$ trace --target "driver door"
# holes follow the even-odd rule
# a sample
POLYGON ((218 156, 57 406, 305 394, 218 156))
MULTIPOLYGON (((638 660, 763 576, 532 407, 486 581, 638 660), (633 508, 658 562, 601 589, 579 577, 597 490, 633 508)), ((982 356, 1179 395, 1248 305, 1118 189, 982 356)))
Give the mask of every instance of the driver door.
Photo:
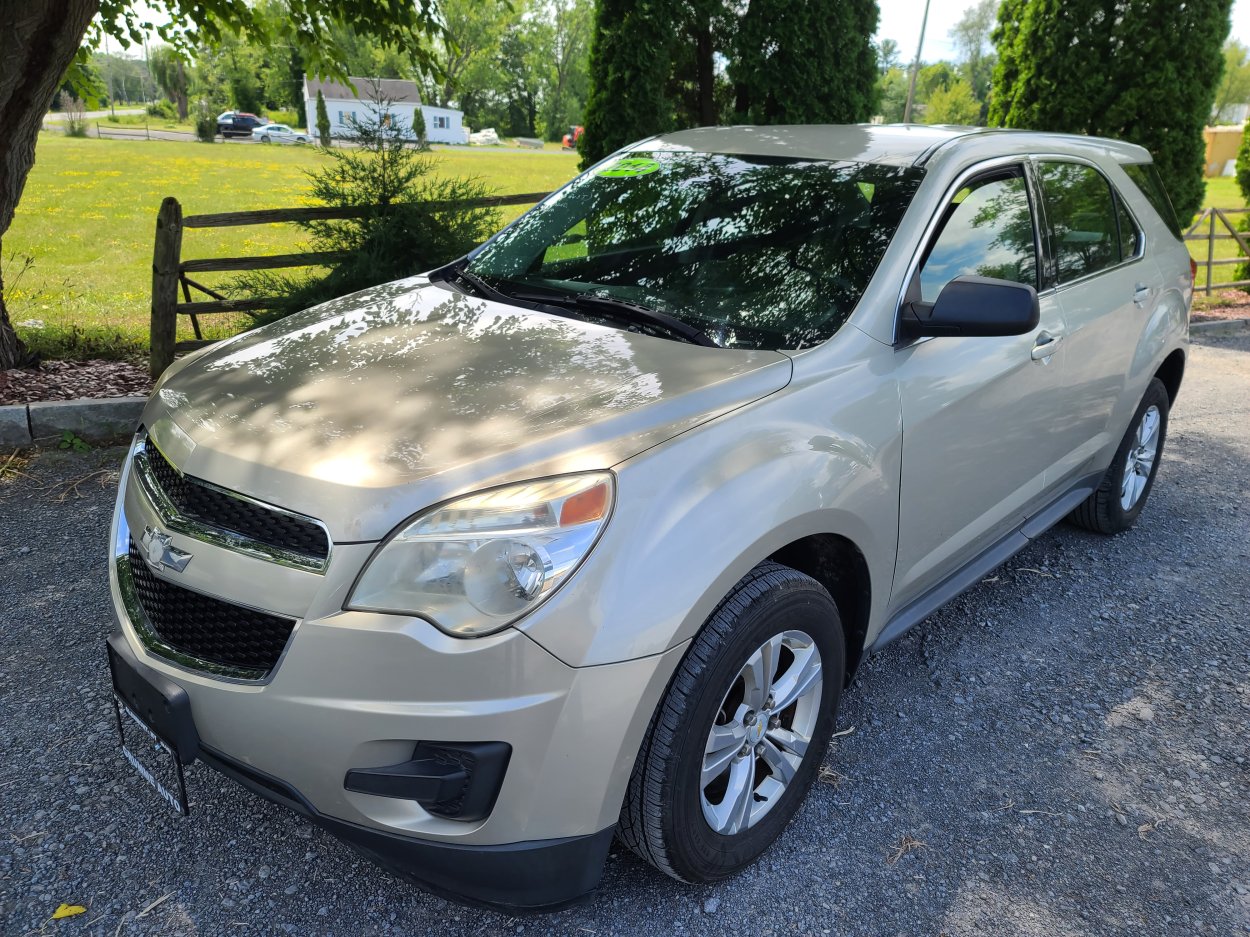
MULTIPOLYGON (((916 599, 1018 526, 1043 493, 1047 470, 1062 458, 1061 365, 1055 352, 1064 333, 1064 320, 1053 289, 1039 294, 1040 322, 1030 334, 1002 337, 940 337, 919 340, 896 348, 903 426, 899 541, 892 604, 894 610, 916 599)), ((944 285, 956 276, 969 274, 1013 280, 1039 288, 1040 252, 1034 191, 1024 164, 1010 163, 967 177, 951 194, 909 287, 908 298, 933 302, 944 285)))

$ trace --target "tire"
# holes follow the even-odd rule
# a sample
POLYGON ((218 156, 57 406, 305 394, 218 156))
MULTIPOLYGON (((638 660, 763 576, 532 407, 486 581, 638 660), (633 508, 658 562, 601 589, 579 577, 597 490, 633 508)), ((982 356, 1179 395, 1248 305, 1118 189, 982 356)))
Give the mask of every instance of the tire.
POLYGON ((827 591, 815 580, 789 567, 766 561, 739 581, 710 617, 687 652, 649 726, 629 784, 617 831, 618 838, 640 857, 664 873, 687 883, 709 883, 729 877, 751 864, 777 839, 806 796, 832 736, 845 672, 845 646, 838 609, 827 591), (757 692, 744 683, 744 667, 772 641, 797 635, 810 641, 809 649, 787 647, 776 658, 777 720, 743 725, 753 714, 742 710, 757 692), (789 732, 790 744, 805 733, 809 739, 797 766, 787 760, 794 775, 778 790, 781 774, 768 763, 782 750, 772 742, 789 732), (811 665, 813 647, 822 673, 798 700, 782 710, 786 690, 811 670, 790 668, 811 665), (726 767, 705 786, 703 782, 705 750, 712 749, 709 761, 724 758, 711 743, 713 730, 728 741, 726 767), (748 778, 747 796, 732 799, 744 807, 734 811, 730 793, 735 777, 748 778), (736 830, 732 821, 717 830, 710 815, 745 818, 736 830), (742 729, 745 749, 728 738, 742 729))
POLYGON ((263 134, 260 141, 267 144, 271 142, 271 137, 267 134, 263 134))
POLYGON ((1086 529, 1107 535, 1116 534, 1132 527, 1142 512, 1153 486, 1163 451, 1168 425, 1169 399, 1166 387, 1158 378, 1153 378, 1150 383, 1098 488, 1068 516, 1070 522, 1086 529), (1143 454, 1153 444, 1153 452, 1147 468, 1143 460, 1143 454), (1143 441, 1138 434, 1144 431, 1149 435, 1143 441))

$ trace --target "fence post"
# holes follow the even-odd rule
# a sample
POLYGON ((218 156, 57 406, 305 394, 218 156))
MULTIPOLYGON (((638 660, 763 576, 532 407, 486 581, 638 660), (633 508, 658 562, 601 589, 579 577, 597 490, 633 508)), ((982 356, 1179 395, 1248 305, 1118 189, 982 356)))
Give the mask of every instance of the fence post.
POLYGON ((182 235, 182 209, 176 197, 166 197, 162 202, 157 219, 152 269, 152 284, 150 338, 150 373, 157 378, 174 360, 174 348, 176 337, 180 255, 182 235))
POLYGON ((1208 241, 1207 271, 1205 289, 1205 295, 1210 295, 1212 291, 1213 265, 1214 246, 1216 231, 1216 219, 1215 212, 1213 209, 1210 214, 1210 225, 1208 241))

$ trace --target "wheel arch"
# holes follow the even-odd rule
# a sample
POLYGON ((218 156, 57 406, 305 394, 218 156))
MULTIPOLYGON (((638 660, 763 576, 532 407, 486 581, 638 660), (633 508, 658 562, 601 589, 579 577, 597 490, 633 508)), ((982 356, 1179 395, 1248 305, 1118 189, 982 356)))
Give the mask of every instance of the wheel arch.
POLYGON ((815 579, 831 594, 842 619, 846 656, 846 680, 850 680, 863 657, 870 618, 872 591, 871 575, 865 555, 852 540, 839 534, 820 533, 802 537, 772 552, 766 559, 788 566, 815 579))
POLYGON ((1169 401, 1169 406, 1173 405, 1179 392, 1183 377, 1186 360, 1184 349, 1177 348, 1167 356, 1156 371, 1154 376, 1162 382, 1167 390, 1169 401))

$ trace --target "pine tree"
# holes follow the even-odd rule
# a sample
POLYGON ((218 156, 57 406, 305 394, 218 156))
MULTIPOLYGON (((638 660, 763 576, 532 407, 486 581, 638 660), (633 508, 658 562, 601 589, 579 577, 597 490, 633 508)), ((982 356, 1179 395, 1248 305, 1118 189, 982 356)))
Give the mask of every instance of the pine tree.
POLYGON ((1182 5, 1166 0, 1123 0, 1113 5, 1100 0, 1005 0, 995 35, 999 58, 994 77, 989 118, 991 125, 1088 134, 1128 140, 1150 149, 1166 183, 1179 218, 1184 222, 1201 206, 1205 184, 1203 178, 1204 148, 1202 129, 1210 112, 1223 64, 1221 48, 1229 30, 1232 0, 1191 0, 1182 5))
POLYGON ((735 85, 737 119, 752 123, 847 123, 867 120, 873 112, 878 74, 876 54, 870 38, 876 30, 880 12, 876 0, 751 0, 740 22, 728 71, 735 85))
POLYGON ((665 93, 669 75, 673 40, 673 3, 663 0, 596 0, 590 55, 590 90, 585 111, 585 130, 579 144, 582 168, 586 168, 625 144, 672 128, 673 108, 665 93))
POLYGON ((321 146, 328 149, 331 145, 331 126, 326 105, 322 91, 318 89, 316 101, 316 128, 321 146))

